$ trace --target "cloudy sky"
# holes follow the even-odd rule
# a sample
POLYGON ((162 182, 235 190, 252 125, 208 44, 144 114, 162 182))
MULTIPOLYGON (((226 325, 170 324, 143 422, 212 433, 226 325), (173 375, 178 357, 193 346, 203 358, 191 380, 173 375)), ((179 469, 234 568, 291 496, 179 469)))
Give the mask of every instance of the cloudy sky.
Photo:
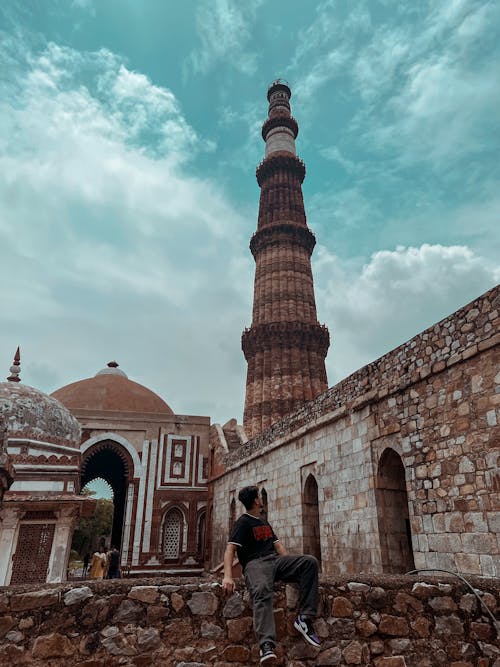
POLYGON ((260 128, 267 112, 266 91, 271 80, 282 76, 291 84, 293 112, 301 127, 296 147, 307 168, 304 192, 308 221, 318 240, 313 260, 319 319, 329 326, 333 343, 326 361, 330 386, 499 283, 500 154, 500 4, 494 0, 375 0, 307 2, 298 0, 22 0, 2 0, 0 11, 0 357, 6 376, 16 345, 22 346, 22 380, 47 392, 93 374, 115 358, 129 377, 157 391, 177 413, 210 415, 215 422, 242 416, 246 366, 240 346, 241 329, 250 325, 254 264, 247 244, 256 226, 259 191, 254 170, 264 154, 260 128))

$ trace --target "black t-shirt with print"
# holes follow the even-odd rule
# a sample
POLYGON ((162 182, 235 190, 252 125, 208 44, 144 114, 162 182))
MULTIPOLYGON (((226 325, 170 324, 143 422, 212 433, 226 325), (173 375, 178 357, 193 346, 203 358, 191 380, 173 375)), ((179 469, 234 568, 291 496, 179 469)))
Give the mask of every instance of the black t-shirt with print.
POLYGON ((263 519, 246 513, 241 515, 234 525, 230 535, 229 543, 237 545, 237 553, 239 561, 243 569, 244 569, 250 560, 276 553, 274 544, 278 539, 269 523, 263 519))

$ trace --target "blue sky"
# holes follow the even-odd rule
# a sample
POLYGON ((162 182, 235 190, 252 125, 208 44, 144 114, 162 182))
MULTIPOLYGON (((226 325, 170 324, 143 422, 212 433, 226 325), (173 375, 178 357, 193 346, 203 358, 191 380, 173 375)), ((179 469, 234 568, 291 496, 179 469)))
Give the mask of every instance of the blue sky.
POLYGON ((296 146, 307 167, 304 193, 308 222, 318 238, 313 261, 319 319, 330 327, 332 345, 326 362, 330 385, 408 339, 499 282, 500 4, 476 0, 424 1, 376 0, 310 2, 267 0, 188 0, 182 3, 165 0, 3 0, 0 11, 0 347, 6 375, 17 344, 22 347, 22 380, 47 392, 93 374, 115 358, 129 377, 157 391, 177 413, 210 415, 217 422, 242 417, 246 366, 240 346, 241 331, 251 323, 254 263, 247 246, 256 225, 259 192, 254 173, 265 149, 259 131, 267 112, 266 87, 277 76, 288 80, 293 91, 292 108, 301 128, 296 146))

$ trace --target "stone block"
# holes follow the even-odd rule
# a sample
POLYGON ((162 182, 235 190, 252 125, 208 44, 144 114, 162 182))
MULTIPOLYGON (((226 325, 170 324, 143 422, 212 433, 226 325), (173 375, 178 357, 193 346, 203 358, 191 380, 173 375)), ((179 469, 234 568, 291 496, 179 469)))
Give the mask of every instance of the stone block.
POLYGON ((347 665, 358 665, 362 664, 363 660, 363 646, 360 642, 356 641, 352 641, 342 652, 342 656, 344 661, 347 665))
POLYGON ((237 619, 229 620, 227 621, 228 637, 229 641, 233 642, 237 642, 242 640, 246 638, 249 634, 252 628, 253 622, 252 617, 243 617, 237 619))
POLYGON ((464 523, 466 532, 488 532, 488 525, 485 513, 481 512, 466 512, 464 515, 464 523))
POLYGON ((407 664, 403 656, 391 656, 389 657, 383 657, 375 659, 375 667, 407 667, 407 664))
POLYGON ((493 639, 495 634, 492 625, 487 623, 477 622, 472 622, 470 628, 470 633, 471 639, 486 641, 493 639))
POLYGON ((223 614, 224 618, 232 619, 241 616, 245 610, 246 606, 241 596, 237 593, 234 593, 228 600, 224 606, 223 610, 223 614))
POLYGON ((335 646, 321 652, 316 659, 316 664, 320 666, 333 666, 341 664, 342 657, 342 653, 339 647, 335 646))
POLYGON ((205 592, 194 592, 191 597, 191 598, 187 603, 193 615, 211 616, 216 612, 218 605, 218 598, 213 593, 205 592))
POLYGON ((429 547, 432 551, 440 553, 454 553, 464 551, 462 547, 461 535, 454 533, 441 533, 437 534, 428 534, 429 547))
POLYGON ((31 609, 38 609, 52 606, 57 604, 59 600, 59 592, 51 589, 45 590, 35 591, 19 594, 12 595, 10 602, 10 607, 11 611, 23 611, 31 609))
POLYGON ((74 588, 66 592, 63 599, 66 606, 70 606, 77 603, 87 599, 93 596, 93 591, 87 586, 80 587, 74 588))
POLYGON ((0 638, 6 635, 16 624, 16 619, 9 615, 0 617, 0 638))
POLYGON ((459 605, 460 609, 464 611, 469 614, 475 613, 479 604, 475 595, 471 593, 468 593, 463 595, 462 594, 459 605))
POLYGON ((486 517, 488 526, 490 532, 500 534, 500 511, 491 511, 486 513, 486 517))
POLYGON ((233 644, 235 645, 230 645, 223 649, 221 656, 223 660, 230 662, 241 662, 247 665, 250 657, 250 653, 249 649, 245 646, 239 645, 233 644))
POLYGON ((429 599, 428 603, 431 608, 435 611, 441 612, 446 611, 457 611, 457 606, 455 602, 452 597, 446 596, 442 596, 440 597, 434 597, 429 599))
POLYGON ((57 633, 52 633, 48 635, 43 635, 36 638, 31 653, 34 658, 44 659, 55 658, 68 658, 77 652, 77 646, 72 643, 68 638, 61 634, 57 633))
POLYGON ((220 626, 216 624, 207 621, 203 621, 201 625, 200 633, 202 637, 210 639, 218 639, 224 636, 224 629, 220 626))
POLYGON ((467 553, 478 554, 493 554, 498 553, 498 546, 494 535, 482 533, 466 533, 462 535, 463 549, 458 549, 455 551, 463 551, 467 553))
POLYGON ((338 618, 346 617, 350 617, 352 615, 353 607, 351 601, 347 598, 340 596, 333 599, 331 615, 338 618))
POLYGON ((480 575, 482 573, 481 570, 479 555, 475 554, 457 553, 454 557, 457 569, 458 572, 462 572, 472 574, 476 574, 480 575))
POLYGON ((133 600, 137 600, 141 602, 152 604, 156 603, 159 597, 159 591, 157 586, 135 586, 131 588, 128 594, 128 597, 133 600))
POLYGON ((160 647, 161 643, 160 632, 155 628, 137 628, 137 648, 142 652, 150 652, 155 650, 160 647))
POLYGON ((418 616, 415 620, 411 622, 411 626, 417 637, 423 638, 425 637, 429 637, 430 633, 431 621, 424 616, 418 616))
POLYGON ((453 614, 448 616, 440 616, 436 618, 435 627, 435 631, 437 635, 450 636, 464 636, 464 630, 463 625, 458 616, 453 614))
POLYGON ((409 632, 408 622, 405 618, 386 614, 382 614, 379 626, 379 633, 394 636, 407 636, 409 632))
POLYGON ((119 606, 113 617, 113 623, 137 623, 143 614, 143 609, 141 605, 131 600, 125 599, 119 606))

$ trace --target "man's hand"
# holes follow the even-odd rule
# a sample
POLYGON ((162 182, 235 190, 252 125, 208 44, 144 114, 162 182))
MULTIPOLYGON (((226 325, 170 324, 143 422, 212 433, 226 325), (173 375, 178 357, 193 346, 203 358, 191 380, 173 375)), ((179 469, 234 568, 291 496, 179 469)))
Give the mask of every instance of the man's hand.
POLYGON ((234 580, 230 577, 224 576, 222 583, 222 588, 226 595, 231 595, 234 591, 234 580))
POLYGON ((226 595, 231 595, 234 591, 234 581, 232 576, 233 572, 233 561, 236 554, 236 545, 232 543, 228 543, 225 551, 224 558, 224 575, 222 583, 222 588, 226 595))

